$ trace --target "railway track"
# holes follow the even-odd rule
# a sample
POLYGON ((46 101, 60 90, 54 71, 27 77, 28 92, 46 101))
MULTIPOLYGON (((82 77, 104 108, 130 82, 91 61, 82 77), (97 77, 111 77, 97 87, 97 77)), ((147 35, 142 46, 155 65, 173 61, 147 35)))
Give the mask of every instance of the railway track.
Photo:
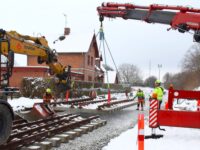
MULTIPOLYGON (((62 104, 71 105, 71 107, 75 106, 86 105, 98 103, 105 102, 109 101, 106 99, 95 100, 91 98, 86 98, 84 99, 77 99, 69 101, 55 102, 50 103, 50 105, 57 105, 62 104)), ((114 98, 110 99, 113 100, 117 100, 114 98)))
MULTIPOLYGON (((51 103, 51 105, 57 105, 61 104, 66 105, 71 105, 70 109, 71 108, 80 108, 78 109, 86 108, 87 111, 87 106, 92 104, 96 104, 96 110, 101 111, 109 112, 113 112, 118 110, 125 109, 125 108, 133 106, 138 104, 138 102, 133 100, 134 99, 130 99, 118 100, 114 98, 112 98, 110 103, 108 103, 108 99, 92 100, 76 100, 75 102, 71 101, 70 103, 66 102, 61 102, 51 103)), ((63 108, 57 109, 57 111, 60 111, 65 110, 64 105, 63 108)))
POLYGON ((101 120, 98 115, 85 118, 84 118, 77 114, 66 114, 64 115, 55 115, 51 117, 31 122, 27 122, 27 121, 23 119, 19 119, 14 121, 13 124, 12 132, 6 144, 0 146, 0 150, 9 150, 22 149, 31 150, 36 149, 45 150, 54 146, 58 147, 60 142, 66 142, 69 140, 74 138, 74 136, 80 136, 80 134, 86 133, 101 126, 106 124, 106 121, 101 120), (53 140, 53 139, 57 139, 58 140, 53 140))
POLYGON ((133 106, 138 104, 138 102, 137 102, 132 99, 126 99, 124 100, 120 100, 108 103, 105 103, 101 105, 99 105, 97 109, 99 110, 106 111, 111 111, 120 110, 128 107, 133 106))
MULTIPOLYGON (((0 146, 0 150, 13 150, 17 149, 30 150, 47 150, 53 147, 59 147, 61 142, 65 143, 74 138, 82 134, 97 128, 106 124, 106 121, 100 119, 97 115, 86 118, 81 117, 79 114, 66 114, 64 115, 55 115, 48 118, 42 119, 35 121, 31 122, 27 122, 25 119, 19 118, 13 121, 13 125, 12 132, 6 144, 0 146)), ((107 102, 107 99, 94 100, 90 98, 84 99, 76 99, 71 101, 65 102, 57 102, 51 103, 51 105, 68 104, 66 105, 77 106, 80 108, 91 104, 102 103, 98 106, 98 110, 109 111, 117 110, 125 108, 137 104, 137 102, 134 102, 131 98, 130 100, 124 99, 126 100, 121 100, 111 101, 109 105, 107 102)))

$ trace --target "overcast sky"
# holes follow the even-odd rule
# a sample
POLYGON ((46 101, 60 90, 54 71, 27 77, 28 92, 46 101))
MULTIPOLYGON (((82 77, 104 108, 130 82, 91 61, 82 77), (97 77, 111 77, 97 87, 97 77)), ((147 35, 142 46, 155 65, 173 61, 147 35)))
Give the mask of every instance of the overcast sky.
MULTIPOLYGON (((133 1, 127 0, 72 0, 6 0, 1 3, 0 23, 2 28, 8 31, 11 30, 15 30, 20 33, 37 36, 38 35, 45 35, 51 47, 52 43, 57 37, 63 33, 63 29, 65 25, 65 18, 63 14, 64 12, 67 16, 67 26, 71 28, 71 34, 87 34, 95 31, 98 32, 100 25, 96 9, 96 7, 101 5, 102 2, 110 2, 133 3, 139 5, 148 5, 153 3, 173 5, 180 5, 189 6, 197 8, 200 8, 200 3, 196 0, 155 0, 157 1, 149 0, 137 0, 133 1)), ((172 73, 180 71, 180 65, 181 61, 189 47, 194 44, 192 35, 188 34, 182 34, 177 31, 166 31, 170 26, 155 24, 148 24, 144 22, 132 20, 125 20, 118 18, 113 20, 105 19, 104 24, 104 28, 105 36, 113 55, 117 65, 124 63, 129 63, 137 65, 143 73, 143 77, 146 78, 149 74, 158 76, 158 64, 162 64, 161 75, 167 72, 172 72, 172 73), (151 72, 149 67, 151 63, 151 72)), ((16 60, 18 64, 25 64, 26 59, 18 56, 16 60)), ((111 58, 108 56, 108 61, 112 66, 111 58)), ((61 50, 57 49, 58 53, 61 50)))

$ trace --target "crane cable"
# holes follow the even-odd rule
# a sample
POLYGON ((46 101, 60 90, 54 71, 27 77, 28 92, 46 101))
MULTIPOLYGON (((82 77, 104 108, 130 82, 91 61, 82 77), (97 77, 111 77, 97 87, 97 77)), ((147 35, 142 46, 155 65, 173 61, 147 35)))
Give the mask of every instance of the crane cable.
POLYGON ((117 67, 113 56, 111 52, 107 42, 105 38, 104 36, 104 38, 105 42, 108 50, 110 54, 112 60, 114 64, 117 74, 118 78, 120 78, 120 75, 117 67))
MULTIPOLYGON (((99 45, 99 50, 101 50, 101 43, 103 46, 103 50, 105 62, 106 67, 107 65, 106 55, 105 48, 105 39, 104 34, 102 21, 101 23, 99 33, 96 35, 99 35, 100 44, 99 45)), ((107 88, 110 89, 109 79, 108 74, 108 70, 106 69, 105 68, 106 72, 107 80, 108 84, 107 82, 107 88)))
MULTIPOLYGON (((99 50, 101 49, 101 44, 102 42, 100 41, 103 41, 103 46, 105 42, 107 48, 112 60, 116 70, 117 74, 117 76, 119 79, 120 81, 120 76, 118 68, 116 64, 113 56, 111 52, 110 48, 106 39, 105 36, 103 29, 103 25, 101 20, 101 22, 100 29, 96 36, 97 38, 99 34, 100 35, 100 39, 99 50)), ((104 55, 105 59, 105 64, 106 62, 106 58, 104 55)), ((105 50, 105 45, 104 47, 104 52, 105 50)), ((105 56, 105 53, 104 54, 105 56)))
MULTIPOLYGON (((98 39, 100 39, 99 50, 101 50, 101 43, 103 46, 103 50, 105 62, 105 65, 108 66, 107 64, 105 46, 106 46, 108 50, 110 55, 115 67, 117 74, 116 73, 117 77, 119 77, 119 73, 115 62, 112 54, 109 47, 107 42, 105 38, 105 35, 103 29, 103 25, 102 21, 104 20, 100 20, 101 23, 99 32, 98 32, 97 36, 99 35, 100 38, 98 39)), ((109 105, 111 100, 110 87, 108 72, 108 69, 105 69, 106 71, 107 80, 108 84, 107 82, 108 94, 108 103, 109 105)))

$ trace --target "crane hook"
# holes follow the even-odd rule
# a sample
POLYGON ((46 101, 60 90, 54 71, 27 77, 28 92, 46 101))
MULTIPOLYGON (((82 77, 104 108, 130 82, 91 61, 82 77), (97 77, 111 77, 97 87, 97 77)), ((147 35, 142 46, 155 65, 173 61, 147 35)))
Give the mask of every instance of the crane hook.
POLYGON ((100 14, 99 20, 101 24, 100 26, 102 27, 103 25, 104 17, 101 15, 100 14))

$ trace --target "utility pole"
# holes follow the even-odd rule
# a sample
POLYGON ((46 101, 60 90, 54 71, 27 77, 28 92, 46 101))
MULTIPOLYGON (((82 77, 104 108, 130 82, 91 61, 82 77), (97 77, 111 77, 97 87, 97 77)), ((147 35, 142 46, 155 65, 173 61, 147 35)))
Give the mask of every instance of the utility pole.
POLYGON ((160 71, 161 73, 162 64, 158 64, 158 78, 160 81, 160 71))

